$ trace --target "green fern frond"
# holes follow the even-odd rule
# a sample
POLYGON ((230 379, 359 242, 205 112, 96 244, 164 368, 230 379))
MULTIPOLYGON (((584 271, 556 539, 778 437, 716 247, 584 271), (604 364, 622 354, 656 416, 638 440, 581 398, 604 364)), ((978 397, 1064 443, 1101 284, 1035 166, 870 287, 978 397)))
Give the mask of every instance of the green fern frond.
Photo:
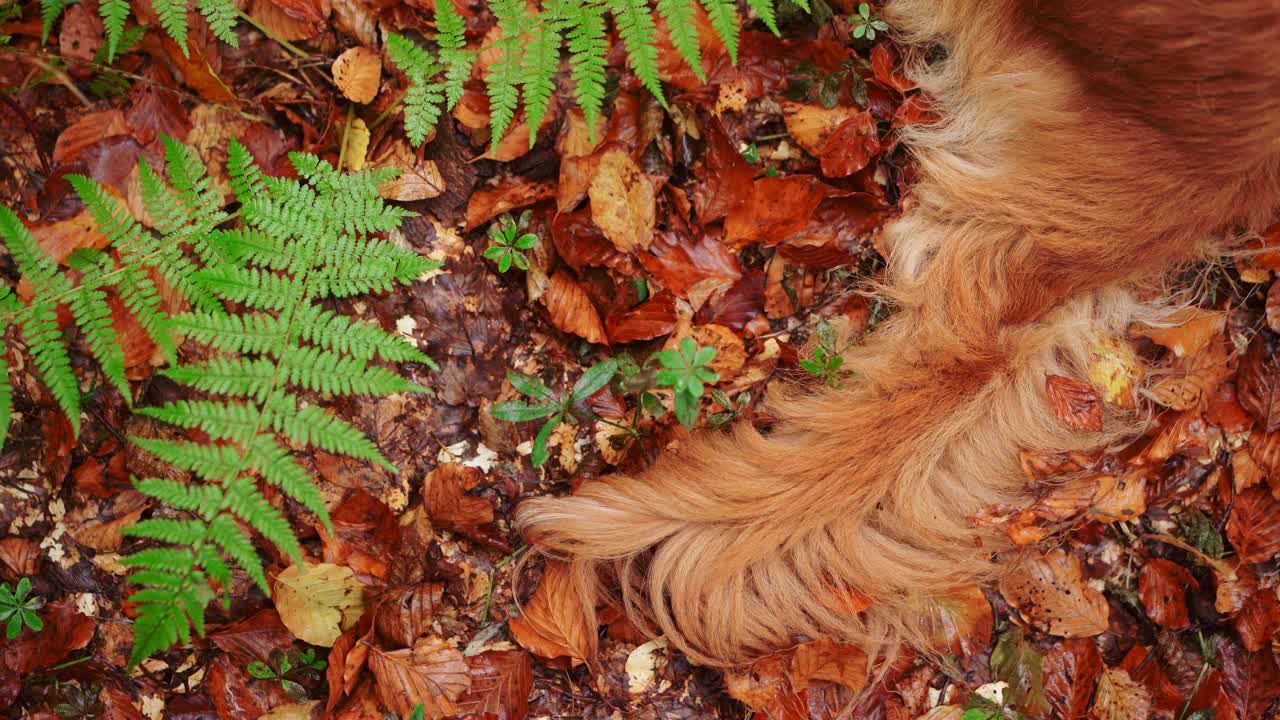
POLYGON ((99 14, 102 18, 105 32, 106 50, 105 60, 109 65, 114 60, 124 34, 125 24, 130 12, 130 6, 128 0, 101 0, 99 4, 99 14))
POLYGON ((213 34, 219 39, 234 47, 238 47, 238 39, 234 31, 237 13, 235 5, 229 0, 197 0, 196 5, 200 12, 206 19, 213 34))
POLYGON ((780 35, 780 32, 776 22, 776 13, 774 5, 774 0, 746 0, 746 4, 757 14, 773 34, 780 35))
POLYGON ((575 86, 575 95, 593 137, 598 120, 602 113, 605 94, 606 72, 606 56, 609 48, 603 5, 597 0, 557 0, 551 5, 553 13, 564 28, 572 76, 575 86))
POLYGON ((254 308, 265 310, 281 310, 297 302, 303 293, 303 288, 295 279, 257 269, 232 266, 208 269, 196 273, 200 284, 225 300, 242 303, 254 308))
POLYGON ((40 0, 42 26, 41 45, 47 44, 53 26, 61 15, 67 4, 65 0, 40 0))
POLYGON ((740 38, 740 22, 737 12, 737 6, 735 0, 699 0, 708 14, 711 26, 719 38, 724 44, 729 55, 731 62, 736 65, 740 38))
POLYGON ((137 412, 169 424, 187 428, 200 428, 216 439, 225 439, 245 444, 256 434, 258 427, 258 412, 242 403, 227 403, 211 401, 175 401, 159 407, 138 408, 137 412))
POLYGON ((524 77, 523 88, 526 117, 529 129, 529 141, 531 149, 536 143, 539 129, 549 107, 550 99, 556 88, 554 77, 559 65, 561 38, 555 19, 551 13, 543 12, 536 17, 527 43, 524 48, 522 73, 524 77))
POLYGON ((251 154, 246 147, 233 137, 228 145, 228 157, 226 171, 233 191, 237 197, 246 198, 261 195, 266 189, 267 177, 255 163, 251 154))
POLYGON ((374 323, 354 319, 311 305, 299 309, 297 320, 302 338, 315 345, 364 360, 370 360, 376 357, 393 362, 416 362, 425 364, 433 369, 437 369, 433 361, 412 345, 402 336, 384 331, 374 323))
POLYGON ((206 538, 209 528, 207 524, 199 520, 185 519, 160 518, 143 520, 121 530, 125 535, 150 539, 172 544, 195 545, 200 543, 206 538))
MULTIPOLYGON (((197 473, 203 478, 220 483, 228 482, 244 472, 244 457, 234 447, 227 445, 210 445, 194 442, 150 439, 135 436, 129 439, 133 444, 166 463, 180 469, 197 473)), ((208 519, 217 511, 222 495, 217 485, 183 485, 183 491, 172 497, 157 497, 164 502, 185 510, 198 512, 208 519), (202 492, 190 497, 186 491, 198 488, 202 492), (216 492, 207 493, 205 489, 216 492)), ((153 486, 149 484, 150 480, 139 481, 139 491, 155 496, 150 490, 158 492, 177 492, 174 488, 163 483, 153 486)))
POLYGON ((691 0, 657 0, 656 4, 658 12, 665 20, 670 38, 673 46, 694 72, 701 82, 706 83, 706 77, 702 65, 700 45, 696 23, 696 12, 691 0))
POLYGON ((409 87, 404 98, 406 131, 412 144, 416 146, 422 143, 435 126, 442 112, 445 97, 444 86, 433 79, 442 67, 428 52, 406 37, 396 33, 387 33, 386 48, 389 60, 404 73, 409 82, 409 87))
MULTIPOLYGON (((219 485, 191 484, 172 479, 156 478, 133 479, 133 485, 136 490, 165 504, 181 510, 197 513, 207 519, 212 519, 222 505, 224 494, 219 485)), ((166 457, 154 449, 159 446, 160 441, 147 441, 146 450, 161 458, 166 457)), ((227 473, 227 480, 240 471, 238 466, 227 473)), ((142 438, 131 437, 131 442, 138 443, 142 438)), ((205 467, 197 462, 193 465, 186 468, 205 467)), ((216 473, 211 473, 208 477, 216 477, 216 473)), ((202 447, 226 447, 224 446, 198 446, 202 447)), ((230 447, 228 451, 235 452, 230 447)))
POLYGON ((253 398, 261 403, 276 386, 276 364, 267 358, 215 357, 202 364, 177 366, 163 370, 162 374, 177 382, 207 393, 253 398))
POLYGON ((45 385, 72 425, 75 434, 79 435, 80 423, 80 393, 77 379, 73 370, 62 333, 57 323, 56 308, 51 302, 30 305, 21 327, 23 338, 45 385))
POLYGON ((113 324, 111 312, 106 293, 88 284, 82 284, 72 296, 69 305, 74 320, 84 334, 86 346, 99 365, 104 374, 116 388, 127 404, 132 405, 132 395, 125 373, 125 356, 113 324))
POLYGON ((437 43, 440 49, 440 61, 445 67, 443 88, 446 99, 446 109, 453 109, 464 93, 464 84, 470 76, 475 55, 465 50, 465 20, 450 0, 443 0, 436 4, 437 43))
POLYGON ((396 468, 386 460, 376 445, 363 432, 346 421, 316 405, 308 405, 299 409, 291 406, 272 411, 269 415, 273 430, 282 434, 290 441, 300 446, 317 447, 329 453, 338 453, 358 459, 374 462, 395 473, 396 468))
MULTIPOLYGON (((239 525, 231 515, 218 515, 209 525, 209 534, 220 550, 244 570, 265 592, 270 593, 263 566, 250 536, 239 525)), ((286 521, 284 526, 288 535, 292 536, 286 521)), ((273 532, 277 525, 272 521, 273 532)))
POLYGON ((522 80, 521 43, 522 28, 529 18, 524 0, 491 0, 490 6, 502 36, 492 45, 500 57, 491 65, 485 79, 487 92, 490 102, 491 149, 495 150, 514 118, 519 97, 519 86, 522 80))
POLYGON ((658 73, 656 38, 656 27, 647 0, 608 0, 610 10, 614 17, 618 33, 625 47, 633 72, 641 82, 659 101, 665 109, 667 104, 663 94, 658 73))
POLYGON ((301 550, 296 537, 287 519, 274 507, 269 503, 254 483, 245 479, 226 485, 226 498, 227 506, 236 516, 278 547, 296 563, 302 563, 301 550))
POLYGON ((279 348, 286 339, 286 329, 278 317, 263 313, 225 315, 221 316, 204 313, 186 313, 172 318, 171 327, 179 333, 220 350, 236 353, 264 353, 279 348))
POLYGON ((14 260, 20 274, 25 277, 37 287, 56 277, 58 273, 56 264, 42 251, 34 237, 18 217, 9 208, 0 206, 0 238, 14 260))
POLYGON ((308 390, 339 395, 389 395, 404 392, 430 392, 426 389, 405 379, 402 375, 376 365, 368 365, 362 360, 344 356, 319 348, 289 348, 280 355, 278 369, 290 383, 308 390))
MULTIPOLYGON (((13 389, 9 379, 9 366, 4 352, 0 352, 0 442, 6 437, 12 420, 13 404, 13 389)), ((0 327, 0 337, 8 329, 4 327, 0 327)))
POLYGON ((176 42, 185 56, 190 56, 187 44, 188 24, 188 0, 152 0, 152 6, 163 28, 170 38, 176 42))
POLYGON ((307 471, 301 467, 290 452, 271 437, 259 434, 254 440, 249 450, 248 458, 254 468, 266 482, 277 487, 288 496, 319 517, 328 532, 332 532, 331 520, 322 495, 307 471))
POLYGON ((121 271, 121 280, 117 287, 123 304, 169 361, 176 359, 176 346, 166 320, 157 288, 146 272, 138 268, 124 267, 121 271))

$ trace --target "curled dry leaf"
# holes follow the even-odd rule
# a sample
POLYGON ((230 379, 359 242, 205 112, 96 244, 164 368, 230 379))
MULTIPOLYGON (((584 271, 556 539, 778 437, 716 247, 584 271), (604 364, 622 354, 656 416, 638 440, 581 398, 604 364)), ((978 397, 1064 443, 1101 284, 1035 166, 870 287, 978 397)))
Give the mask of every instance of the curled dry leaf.
POLYGON ((529 696, 533 686, 532 665, 529 654, 519 650, 495 650, 464 658, 470 670, 471 688, 455 703, 461 711, 471 716, 490 718, 494 720, 523 720, 529 713, 529 696))
POLYGON ((1054 374, 1046 375, 1046 393, 1051 407, 1055 414, 1064 424, 1073 429, 1096 432, 1103 431, 1103 413, 1102 402, 1096 390, 1089 384, 1070 378, 1054 374))
POLYGON ((430 159, 418 160, 415 154, 405 141, 398 140, 374 162, 380 167, 396 169, 401 174, 379 186, 379 194, 386 199, 405 202, 434 198, 442 194, 446 188, 445 181, 435 161, 430 159))
POLYGON ((786 654, 775 654, 757 661, 744 671, 726 671, 724 675, 725 687, 731 696, 745 704, 761 716, 775 720, 806 720, 809 716, 805 699, 791 686, 788 670, 788 658, 786 654))
POLYGON ((1280 430, 1280 336, 1264 331, 1255 336, 1241 360, 1237 375, 1237 399, 1263 429, 1270 433, 1280 430))
POLYGON ((291 565, 275 578, 273 594, 281 621, 296 637, 312 645, 331 647, 346 627, 350 627, 363 613, 363 585, 355 579, 350 568, 327 563, 312 564, 308 562, 305 566, 291 565))
POLYGON ((427 582, 416 585, 390 589, 381 598, 375 614, 375 623, 379 636, 398 647, 411 647, 418 639, 431 634, 433 621, 443 601, 443 584, 427 582))
POLYGON ((362 675, 371 646, 368 641, 372 633, 373 623, 370 614, 366 612, 355 625, 343 633, 334 643, 327 659, 326 677, 329 693, 326 709, 332 711, 344 697, 352 695, 362 675))
POLYGON ((1166 628, 1175 629, 1188 627, 1190 623, 1186 601, 1186 592, 1197 589, 1199 584, 1187 569, 1166 559, 1156 558, 1147 561, 1142 567, 1139 574, 1139 595, 1151 619, 1166 628))
POLYGON ((742 204, 750 193, 755 172, 726 134, 719 118, 713 117, 701 128, 706 140, 706 150, 701 164, 700 182, 693 187, 691 198, 699 223, 704 226, 723 218, 736 207, 742 204))
POLYGON ((586 292, 567 272, 560 270, 553 274, 541 299, 548 310, 552 323, 559 329, 579 336, 593 343, 603 343, 607 341, 605 330, 598 313, 586 292))
POLYGON ((584 662, 590 655, 595 632, 584 615, 568 565, 560 561, 548 561, 542 578, 532 597, 522 608, 522 614, 509 620, 511 635, 523 647, 543 658, 569 657, 576 663, 584 662))
POLYGON ((493 522, 494 516, 491 502, 485 498, 469 496, 465 492, 477 487, 484 474, 477 468, 454 463, 444 463, 433 469, 424 480, 424 503, 432 522, 450 529, 472 528, 493 522))
POLYGON ((1050 634, 1066 637, 1087 637, 1099 634, 1107 629, 1109 621, 1109 606, 1105 597, 1087 584, 1078 558, 1059 548, 1042 555, 1027 553, 1013 571, 1002 578, 999 584, 1000 591, 1009 602, 1038 627, 1050 634))
POLYGON ((611 148, 602 153, 595 177, 588 190, 592 219, 619 251, 630 252, 638 248, 647 248, 651 242, 655 226, 656 199, 653 185, 627 152, 617 148, 611 148))
POLYGON ((671 333, 677 325, 677 315, 674 295, 669 291, 665 290, 656 294, 638 306, 627 311, 613 314, 606 318, 606 331, 612 343, 625 343, 650 339, 671 333))
POLYGON ((701 234, 696 241, 683 234, 667 230, 659 230, 647 251, 637 255, 642 266, 667 288, 678 296, 689 300, 697 307, 715 290, 728 287, 743 276, 737 255, 721 242, 706 234, 701 234))
POLYGON ((1228 537, 1241 559, 1247 562, 1256 563, 1266 562, 1280 552, 1280 503, 1265 488, 1255 487, 1238 494, 1235 498, 1226 528, 1228 537))
POLYGON ((1193 307, 1183 307, 1166 318, 1168 325, 1164 327, 1141 326, 1137 331, 1137 335, 1146 337, 1170 350, 1178 357, 1193 356, 1199 353, 1216 340, 1225 330, 1227 317, 1226 313, 1193 307))
POLYGON ((660 651, 668 647, 665 639, 659 638, 642 643, 629 653, 624 666, 628 680, 628 692, 633 698, 642 695, 652 689, 656 679, 659 666, 662 661, 663 655, 660 651))
POLYGON ((992 637, 994 618, 990 602, 976 584, 946 595, 929 599, 927 618, 931 635, 939 648, 947 648, 955 655, 973 655, 988 647, 992 637))
POLYGON ((332 73, 335 83, 344 96, 356 103, 367 104, 376 97, 380 84, 382 68, 380 56, 374 50, 361 46, 357 46, 344 51, 332 64, 332 73))
POLYGON ((459 714, 460 710, 457 704, 471 687, 470 669, 462 654, 451 642, 434 637, 420 641, 414 648, 387 652, 374 647, 370 649, 368 663, 376 681, 377 693, 384 706, 402 718, 408 718, 418 704, 422 704, 427 718, 438 720, 459 714))
POLYGON ((1149 390, 1156 401, 1165 406, 1177 410, 1186 410, 1200 407, 1214 397, 1215 391, 1231 374, 1228 364, 1228 358, 1224 343, 1215 341, 1206 349, 1186 358, 1174 374, 1164 375, 1153 379, 1149 390))
POLYGON ((1093 720, 1131 720, 1149 717, 1151 706, 1151 699, 1147 690, 1131 678, 1127 672, 1118 668, 1106 668, 1098 679, 1096 696, 1089 717, 1093 720))

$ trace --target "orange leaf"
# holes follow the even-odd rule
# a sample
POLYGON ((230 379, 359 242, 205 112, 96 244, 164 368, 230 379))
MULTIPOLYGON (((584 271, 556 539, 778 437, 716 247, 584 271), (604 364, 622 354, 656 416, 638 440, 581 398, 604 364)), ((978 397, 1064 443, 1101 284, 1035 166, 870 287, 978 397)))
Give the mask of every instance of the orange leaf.
POLYGON ((1089 513, 1090 517, 1104 523, 1120 522, 1133 519, 1146 512, 1146 468, 1139 467, 1124 472, 1119 475, 1101 475, 1096 478, 1097 486, 1089 513))
POLYGON ((425 478, 423 494, 425 507, 432 521, 451 529, 472 528, 493 522, 494 517, 491 502, 484 498, 469 496, 464 494, 478 485, 483 475, 478 469, 454 463, 445 463, 434 468, 425 478))
POLYGON ((1228 538, 1243 561, 1254 563, 1267 562, 1280 551, 1280 503, 1263 488, 1255 487, 1236 495, 1226 529, 1228 538))
POLYGON ((736 248, 756 241, 772 245, 777 244, 806 228, 813 213, 824 198, 831 194, 832 189, 815 177, 806 175, 793 175, 785 177, 763 177, 754 181, 746 202, 731 209, 725 222, 725 242, 736 248))
POLYGON ((1188 627, 1190 623, 1186 602, 1186 592, 1197 589, 1199 584, 1188 570, 1177 564, 1165 559, 1149 559, 1141 568, 1139 576, 1139 594, 1148 614, 1156 623, 1171 629, 1178 629, 1188 627))
POLYGON ((645 340, 669 334, 675 329, 677 322, 675 299, 670 291, 664 290, 632 309, 610 315, 606 319, 606 329, 611 342, 616 343, 627 343, 639 340, 645 340))
POLYGON ((1280 628, 1280 605, 1275 588, 1268 588, 1258 592, 1244 604, 1238 615, 1233 618, 1233 623, 1240 634, 1243 645, 1251 652, 1257 652, 1271 645, 1273 637, 1280 628))
POLYGON ((1172 326, 1166 327, 1141 326, 1135 334, 1149 338, 1154 342, 1171 350, 1178 357, 1194 356, 1207 347, 1222 334, 1226 326, 1226 313, 1191 307, 1184 307, 1173 313, 1166 320, 1172 326))
POLYGON ((833 178, 851 175, 866 167, 881 149, 876 123, 870 112, 867 111, 847 119, 828 135, 823 143, 819 153, 822 175, 833 178))
POLYGON ((375 616, 375 625, 380 637, 400 647, 410 647, 419 639, 430 634, 437 612, 443 601, 443 584, 426 582, 421 584, 390 589, 380 597, 375 616))
POLYGON ((1065 637, 1089 637, 1105 631, 1109 623, 1109 606, 1105 597, 1087 584, 1078 558, 1060 549, 1054 549, 1044 555, 1027 554, 1013 571, 1001 578, 999 588, 1004 597, 1026 617, 1048 633, 1065 637))
POLYGON ((744 671, 726 671, 724 675, 725 686, 731 696, 745 704, 763 717, 773 720, 807 720, 809 714, 805 701, 791 686, 788 671, 787 654, 775 654, 757 661, 744 671))
POLYGON ((491 188, 478 190, 472 193, 468 201, 465 230, 469 231, 474 229, 503 213, 528 206, 553 197, 555 193, 555 186, 551 183, 530 183, 522 179, 510 178, 491 188))
POLYGON ((1102 659, 1094 641, 1083 638, 1071 638, 1056 644, 1043 656, 1043 674, 1044 692, 1055 717, 1073 720, 1084 718, 1091 700, 1095 681, 1102 669, 1102 659))
POLYGON ((529 697, 533 684, 532 667, 529 654, 518 650, 501 650, 485 652, 465 659, 470 669, 471 689, 456 702, 460 710, 470 716, 491 718, 495 720, 523 720, 529 712, 529 697))
POLYGON ((1088 716, 1093 720, 1131 720, 1148 717, 1151 706, 1150 695, 1144 687, 1133 680, 1124 670, 1113 668, 1106 668, 1099 679, 1094 705, 1088 716))
POLYGON ((595 628, 589 626, 568 565, 560 561, 548 561, 537 589, 522 609, 522 615, 509 619, 509 626, 513 637, 519 644, 540 657, 550 659, 569 656, 575 663, 586 661, 591 654, 595 628))
POLYGON ((562 270, 552 275, 541 299, 547 308, 552 322, 560 330, 575 334, 593 343, 602 343, 607 342, 604 328, 597 311, 586 292, 569 274, 562 270))
POLYGON ((788 132, 800 147, 816 157, 821 157, 823 148, 830 136, 848 120, 860 117, 864 113, 853 107, 841 106, 826 108, 818 104, 805 104, 788 101, 781 102, 784 122, 788 132))
POLYGON ((1237 397, 1240 403, 1268 433, 1280 430, 1280 342, 1274 336, 1264 332, 1254 337, 1240 363, 1237 375, 1237 397))
POLYGON ((868 678, 867 658, 865 652, 855 646, 824 638, 795 647, 790 668, 790 677, 793 688, 800 690, 815 686, 815 681, 826 681, 842 685, 855 692, 861 690, 868 678))
POLYGON ((419 642, 414 648, 387 652, 371 646, 368 662, 376 681, 378 695, 384 705, 402 718, 407 718, 419 703, 423 705, 426 717, 438 720, 458 714, 460 710, 456 704, 471 687, 470 672, 461 652, 448 642, 434 637, 419 642))
POLYGON ((1067 377, 1052 374, 1046 376, 1046 393, 1055 415, 1069 427, 1079 430, 1101 432, 1103 428, 1102 402, 1096 390, 1089 384, 1067 377))

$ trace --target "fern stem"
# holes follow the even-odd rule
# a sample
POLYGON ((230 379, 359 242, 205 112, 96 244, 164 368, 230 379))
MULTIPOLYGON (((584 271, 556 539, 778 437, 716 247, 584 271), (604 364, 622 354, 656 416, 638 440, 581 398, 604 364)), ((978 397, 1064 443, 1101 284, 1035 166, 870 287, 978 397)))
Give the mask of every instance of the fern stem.
POLYGON ((87 108, 92 108, 93 102, 79 88, 71 77, 63 70, 53 65, 41 54, 25 53, 32 63, 37 65, 63 85, 78 99, 81 104, 87 108))
POLYGON ((339 154, 337 168, 341 171, 345 166, 349 133, 352 123, 354 115, 354 103, 348 103, 348 109, 346 114, 346 118, 340 140, 339 154))
POLYGON ((304 60, 310 59, 311 55, 286 40, 282 38, 273 31, 267 28, 246 12, 238 7, 234 7, 237 15, 261 32, 270 39, 293 54, 297 57, 304 60))

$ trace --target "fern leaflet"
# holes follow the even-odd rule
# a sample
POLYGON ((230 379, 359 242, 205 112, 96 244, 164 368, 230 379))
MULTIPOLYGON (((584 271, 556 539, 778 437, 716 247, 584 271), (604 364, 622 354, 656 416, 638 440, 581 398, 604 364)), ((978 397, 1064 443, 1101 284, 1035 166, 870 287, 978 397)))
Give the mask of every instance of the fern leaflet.
POLYGON ((656 36, 656 26, 648 6, 647 0, 609 0, 609 7, 614 17, 618 33, 624 44, 634 74, 665 108, 667 105, 658 75, 656 36))

